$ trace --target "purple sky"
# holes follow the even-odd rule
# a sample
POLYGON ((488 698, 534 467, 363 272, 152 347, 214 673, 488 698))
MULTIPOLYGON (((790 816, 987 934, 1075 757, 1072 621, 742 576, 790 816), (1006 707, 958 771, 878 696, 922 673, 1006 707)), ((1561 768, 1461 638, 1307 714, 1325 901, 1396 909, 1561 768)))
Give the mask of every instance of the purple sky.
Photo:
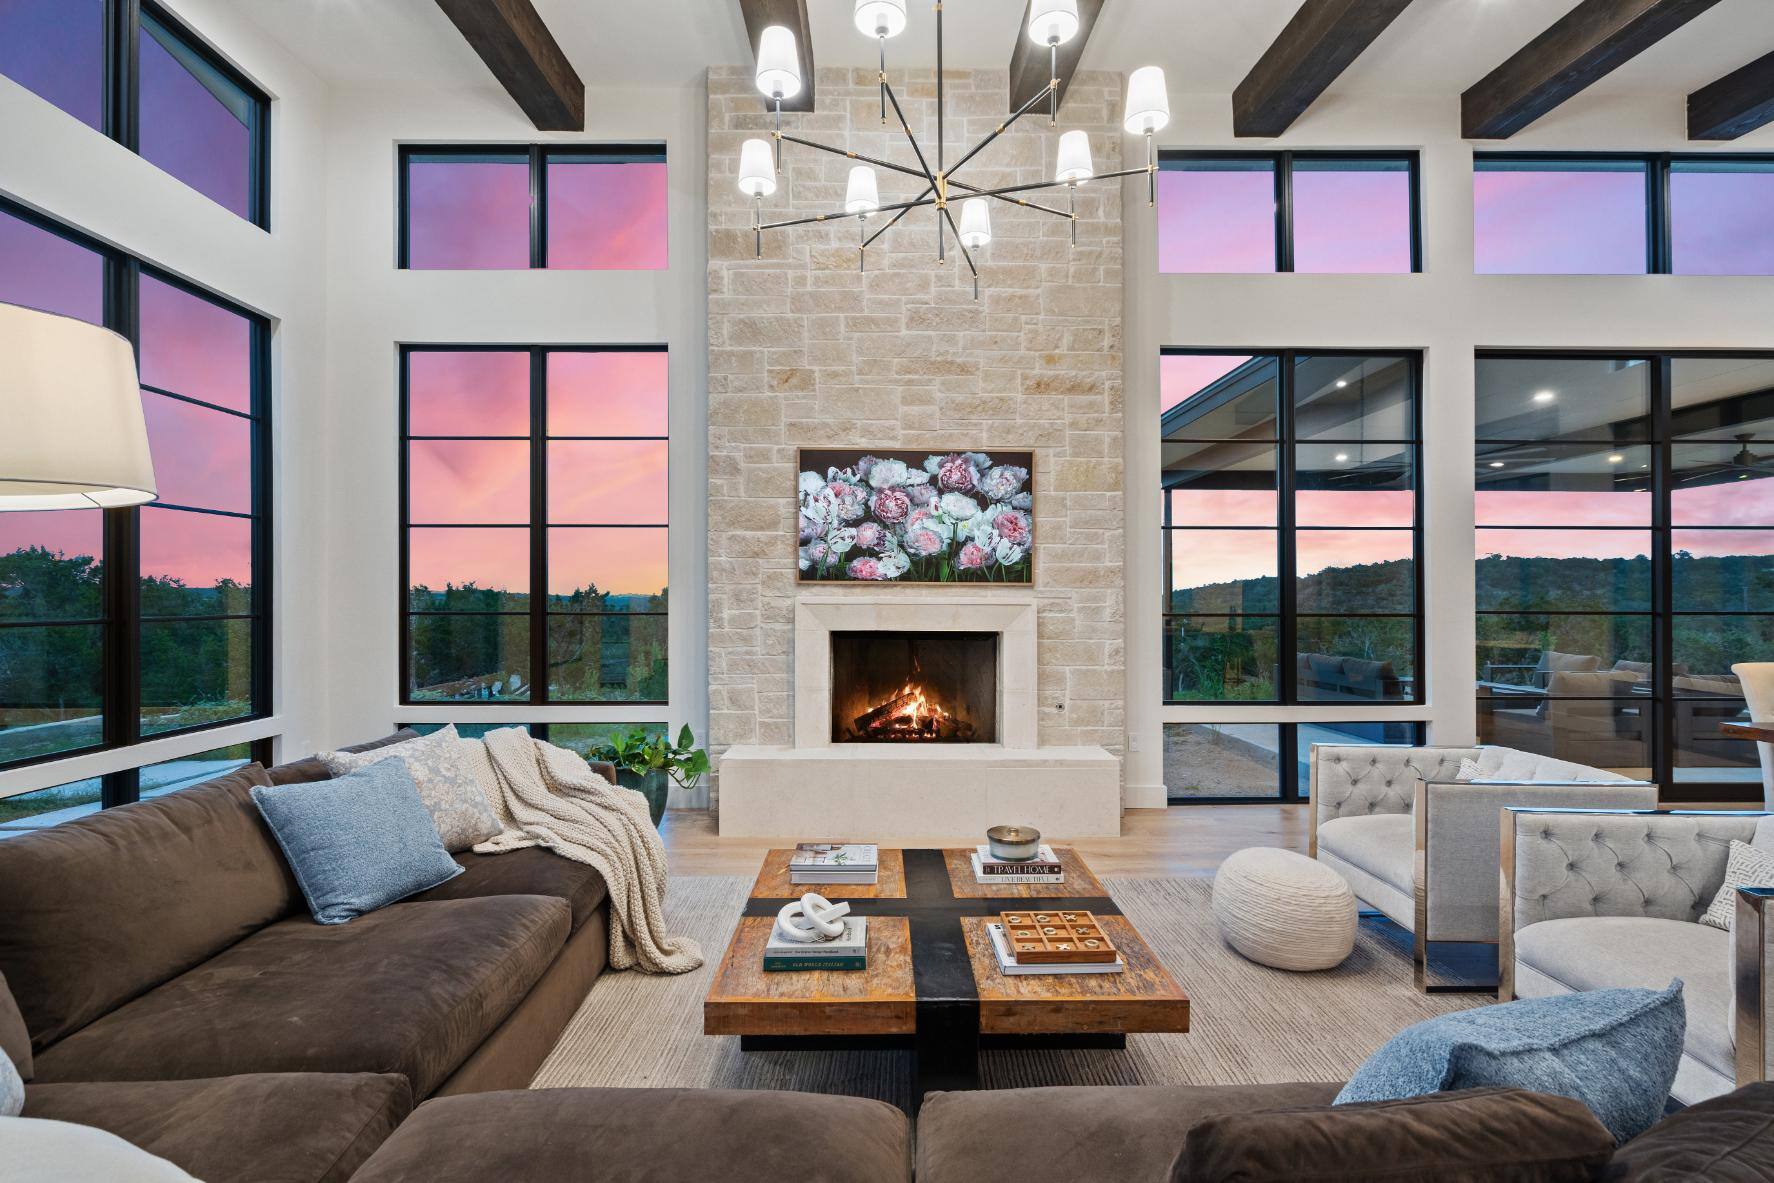
POLYGON ((1480 171, 1474 172, 1475 234, 1475 270, 1479 273, 1643 273, 1646 269, 1646 199, 1644 174, 1642 170, 1621 172, 1480 171))
POLYGON ((104 35, 104 0, 0 0, 0 72, 96 129, 102 128, 104 35))
POLYGON ((161 45, 146 28, 139 37, 140 87, 139 137, 140 155, 243 218, 249 217, 250 135, 247 126, 161 45))

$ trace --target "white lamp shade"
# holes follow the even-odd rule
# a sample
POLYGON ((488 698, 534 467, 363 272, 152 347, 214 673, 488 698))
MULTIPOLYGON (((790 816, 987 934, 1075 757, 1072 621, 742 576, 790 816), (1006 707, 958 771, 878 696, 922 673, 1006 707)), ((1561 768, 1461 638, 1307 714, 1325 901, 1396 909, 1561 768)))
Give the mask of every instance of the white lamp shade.
POLYGON ((906 0, 855 0, 854 17, 856 28, 866 36, 873 37, 884 36, 890 38, 896 36, 903 31, 907 23, 906 0))
POLYGON ((1170 115, 1164 72, 1159 66, 1146 66, 1137 69, 1129 76, 1124 121, 1125 130, 1130 134, 1140 135, 1160 130, 1167 125, 1170 115))
POLYGON ((802 87, 798 54, 794 34, 785 26, 773 25, 765 28, 760 36, 756 67, 756 85, 766 97, 789 99, 798 94, 802 87))
POLYGON ((959 231, 960 241, 970 249, 978 249, 988 244, 992 238, 987 198, 968 198, 962 204, 959 231))
POLYGON ((873 167, 866 165, 852 166, 848 179, 845 208, 848 213, 870 213, 880 208, 877 179, 873 167))
POLYGON ((770 196, 776 189, 773 153, 769 141, 752 137, 744 141, 740 157, 738 186, 744 194, 754 197, 770 196))
POLYGON ((1077 34, 1080 24, 1076 0, 1032 0, 1028 30, 1031 40, 1040 45, 1063 44, 1077 34))
POLYGON ((133 351, 128 341, 116 333, 76 319, 0 303, 0 408, 4 408, 5 427, 0 430, 0 510, 43 510, 127 506, 154 501, 156 489, 133 351))
POLYGON ((1082 130, 1071 130, 1062 134, 1058 142, 1056 177, 1059 182, 1084 182, 1094 176, 1094 172, 1087 133, 1082 130))

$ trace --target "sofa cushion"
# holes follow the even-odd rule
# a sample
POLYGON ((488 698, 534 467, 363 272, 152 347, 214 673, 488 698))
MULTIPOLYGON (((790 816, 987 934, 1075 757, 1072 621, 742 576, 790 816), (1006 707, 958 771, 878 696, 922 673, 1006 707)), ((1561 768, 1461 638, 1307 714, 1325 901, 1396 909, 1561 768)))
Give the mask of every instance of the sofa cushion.
POLYGON ((1726 1095, 1698 1103, 1667 1118, 1623 1147, 1613 1160, 1621 1183, 1763 1183, 1774 1176, 1774 1083, 1753 1083, 1726 1095))
POLYGON ((1209 1086, 1053 1087, 927 1094, 917 1120, 917 1183, 1010 1183, 1037 1177, 1071 1183, 1145 1183, 1167 1179, 1191 1126, 1218 1115, 1329 1105, 1340 1087, 1334 1083, 1209 1086))
MULTIPOLYGON (((1515 936, 1517 964, 1571 992, 1624 986, 1661 990, 1677 977, 1682 980, 1687 1019, 1684 1047, 1688 1054, 1727 1076, 1734 1075, 1734 1054, 1728 1022, 1733 994, 1728 965, 1729 933, 1697 923, 1648 917, 1580 917, 1543 921, 1520 929, 1515 936)), ((1527 996, 1548 992, 1518 972, 1518 993, 1527 996)))
MULTIPOLYGON (((318 754, 275 766, 268 771, 270 783, 276 785, 311 782, 330 779, 332 775, 323 759, 318 754)), ((420 733, 410 728, 402 728, 394 733, 371 741, 337 749, 343 753, 358 753, 371 751, 417 738, 420 733)))
POLYGON ((1376 1179, 1455 1179, 1465 1183, 1592 1183, 1613 1156, 1614 1139, 1580 1101, 1513 1089, 1474 1089, 1358 1105, 1230 1114, 1206 1119, 1190 1129, 1172 1173, 1173 1183, 1292 1183, 1306 1178, 1318 1183, 1368 1183, 1376 1179))
POLYGON ((260 765, 250 764, 223 777, 164 796, 108 810, 0 841, 0 968, 39 1050, 300 908, 301 897, 272 836, 249 798, 249 788, 270 783, 260 765))
POLYGON ((1339 817, 1322 823, 1318 836, 1319 848, 1367 871, 1402 892, 1409 894, 1413 891, 1413 866, 1415 842, 1412 816, 1408 814, 1376 814, 1339 817))
POLYGON ((875 1100, 803 1093, 714 1089, 560 1089, 484 1093, 435 1099, 421 1106, 353 1178, 352 1183, 481 1183, 486 1180, 720 1180, 725 1183, 907 1183, 911 1175, 908 1119, 898 1110, 875 1100))
POLYGON ((23 1080, 27 1082, 32 1079, 33 1063, 31 1040, 23 1018, 7 986, 4 974, 0 974, 0 1054, 4 1054, 12 1063, 23 1080))
POLYGON ((576 931, 607 897, 607 887, 599 871, 540 847, 529 847, 491 856, 462 851, 452 857, 464 869, 464 873, 411 898, 411 902, 520 894, 555 897, 566 901, 571 909, 573 926, 576 931))
POLYGON ((26 1116, 97 1126, 209 1183, 344 1183, 412 1110, 411 1091, 404 1077, 386 1074, 268 1073, 183 1081, 87 1082, 35 1085, 28 1091, 26 1116))
POLYGON ((530 896, 393 904, 347 925, 323 926, 301 916, 271 926, 37 1055, 37 1081, 190 1079, 253 1072, 395 1072, 407 1076, 416 1097, 426 1096, 488 1036, 539 979, 570 933, 570 909, 559 899, 530 896))

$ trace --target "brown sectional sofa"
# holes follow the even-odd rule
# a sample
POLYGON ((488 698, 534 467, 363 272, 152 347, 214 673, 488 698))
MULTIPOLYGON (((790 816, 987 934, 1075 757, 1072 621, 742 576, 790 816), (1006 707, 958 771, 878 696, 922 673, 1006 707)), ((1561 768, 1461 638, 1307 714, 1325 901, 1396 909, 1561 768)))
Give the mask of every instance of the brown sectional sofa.
MULTIPOLYGON (((237 1180, 343 1181, 424 1097, 525 1087, 606 963, 609 912, 605 885, 596 871, 536 848, 493 857, 457 854, 465 873, 430 891, 340 926, 317 925, 249 795, 251 786, 325 779, 325 766, 311 758, 267 771, 254 764, 202 785, 0 842, 0 1012, 15 1002, 28 1038, 26 1114, 98 1125, 170 1159, 208 1183, 237 1180)), ((413 736, 405 731, 355 750, 369 750, 413 736)))

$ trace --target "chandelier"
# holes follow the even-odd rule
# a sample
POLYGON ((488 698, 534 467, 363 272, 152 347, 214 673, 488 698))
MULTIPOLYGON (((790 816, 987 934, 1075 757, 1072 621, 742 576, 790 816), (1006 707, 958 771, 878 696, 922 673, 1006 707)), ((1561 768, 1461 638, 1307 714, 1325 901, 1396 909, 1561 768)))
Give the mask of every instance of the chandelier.
POLYGON ((1077 242, 1076 189, 1086 182, 1147 174, 1149 206, 1155 201, 1154 134, 1170 120, 1163 69, 1144 66, 1129 75, 1123 125, 1128 134, 1145 136, 1146 165, 1102 174, 1094 172, 1088 135, 1081 129, 1059 135, 1053 180, 986 189, 959 180, 954 175, 1020 118, 1045 101, 1051 127, 1056 127, 1059 92, 1057 49, 1077 34, 1080 26, 1076 0, 1031 0, 1028 36, 1050 51, 1049 81, 984 138, 951 164, 945 162, 942 3, 936 1, 936 144, 928 155, 912 131, 886 72, 886 41, 905 29, 907 0, 855 0, 854 21, 860 33, 878 39, 880 50, 879 87, 883 125, 891 108, 918 162, 914 168, 783 132, 781 103, 799 93, 803 83, 793 31, 779 24, 763 29, 757 54, 756 85, 776 109, 772 139, 747 138, 740 152, 738 188, 752 198, 756 256, 762 257, 763 231, 854 217, 858 223, 859 269, 866 266, 866 248, 914 209, 934 208, 938 265, 946 263, 947 239, 952 234, 972 276, 975 300, 979 293, 979 272, 972 253, 991 242, 990 202, 1000 201, 1069 220, 1072 246, 1077 242), (776 192, 785 142, 862 162, 850 168, 843 210, 767 223, 762 222, 762 199, 776 192), (925 186, 917 199, 883 204, 879 196, 876 168, 919 178, 925 186), (1026 194, 1065 188, 1066 210, 1030 200, 1026 194), (889 212, 893 217, 869 233, 868 219, 889 212), (952 207, 958 199, 961 210, 958 222, 952 207))

